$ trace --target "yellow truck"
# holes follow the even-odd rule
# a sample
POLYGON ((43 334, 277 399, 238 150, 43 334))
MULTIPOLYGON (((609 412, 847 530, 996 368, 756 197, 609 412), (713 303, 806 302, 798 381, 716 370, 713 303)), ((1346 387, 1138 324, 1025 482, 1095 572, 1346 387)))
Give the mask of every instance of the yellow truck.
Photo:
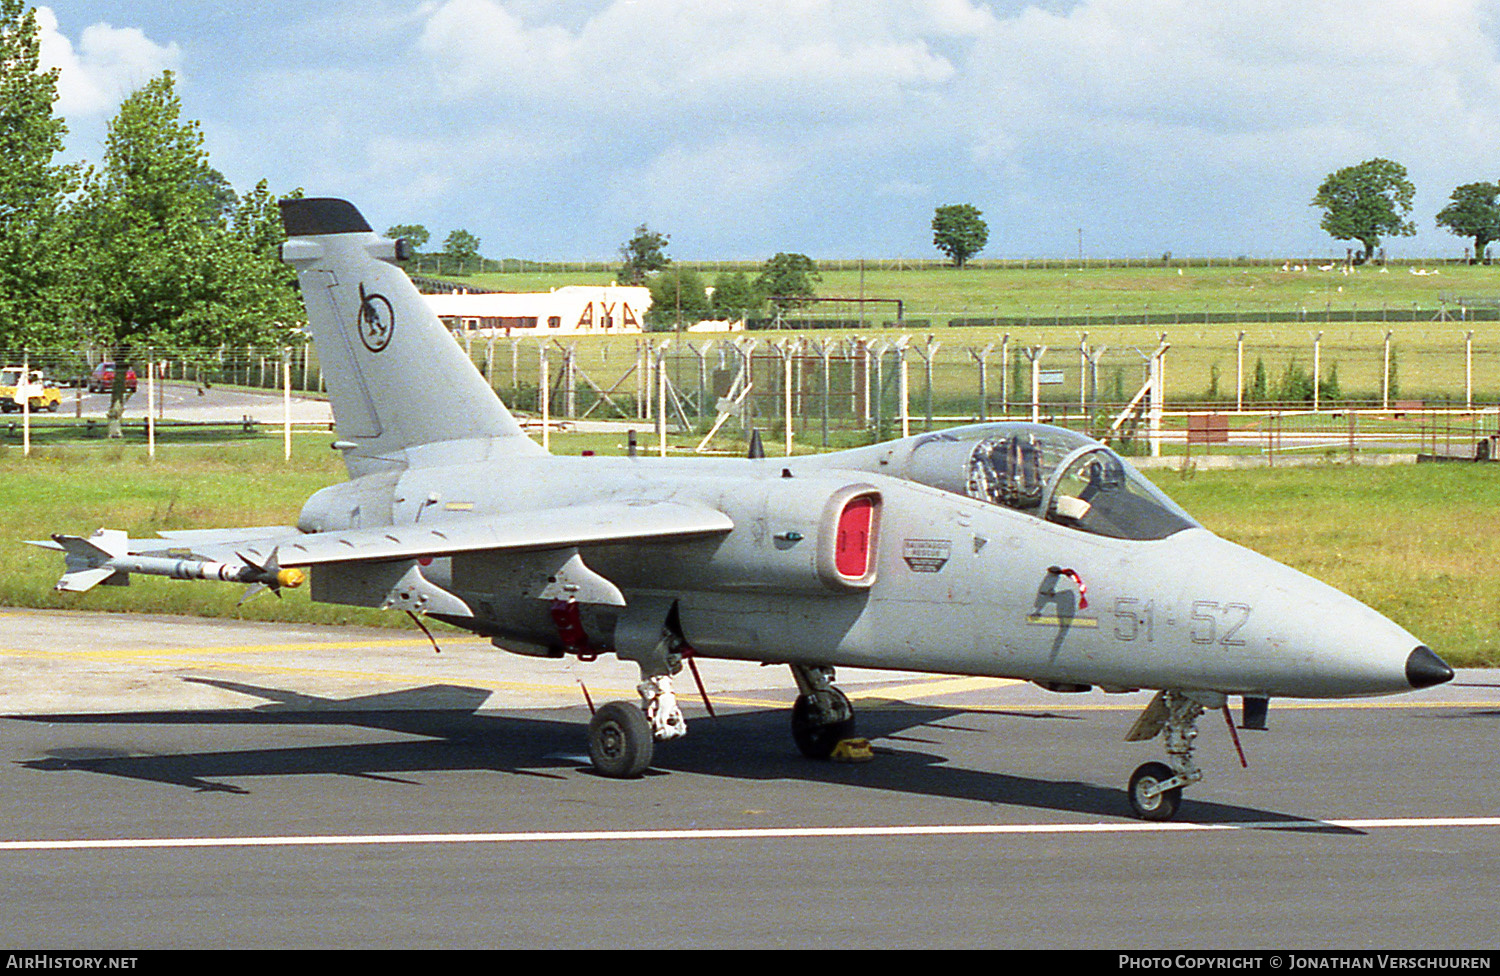
POLYGON ((29 379, 23 378, 27 372, 22 366, 6 366, 0 373, 0 411, 9 412, 21 410, 28 399, 32 411, 45 410, 55 412, 60 405, 61 394, 56 385, 45 379, 41 370, 30 370, 29 379))

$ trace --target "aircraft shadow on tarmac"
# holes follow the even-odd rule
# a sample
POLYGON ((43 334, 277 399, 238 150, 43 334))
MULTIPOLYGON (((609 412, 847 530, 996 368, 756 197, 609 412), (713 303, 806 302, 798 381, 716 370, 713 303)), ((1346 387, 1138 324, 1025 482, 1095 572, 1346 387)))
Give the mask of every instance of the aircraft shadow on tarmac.
MULTIPOLYGON (((79 770, 212 792, 251 793, 234 779, 317 774, 343 775, 418 785, 412 774, 479 769, 559 780, 588 770, 585 717, 581 708, 479 712, 490 693, 485 689, 446 684, 340 700, 220 680, 191 678, 195 682, 268 699, 268 704, 240 709, 9 716, 10 720, 58 724, 233 725, 351 726, 421 736, 426 740, 153 755, 117 754, 95 749, 55 749, 47 758, 19 761, 20 767, 40 771, 79 770)), ((941 745, 920 730, 994 735, 989 729, 952 723, 964 709, 865 701, 860 703, 859 734, 875 743, 876 760, 862 765, 803 760, 791 742, 786 711, 777 709, 721 711, 718 719, 698 718, 688 737, 660 745, 648 776, 669 776, 674 772, 753 780, 799 780, 1099 816, 1129 816, 1125 791, 1086 783, 1031 778, 953 766, 946 756, 907 746, 941 745)), ((1300 817, 1185 798, 1180 820, 1202 823, 1259 823, 1300 830, 1343 833, 1360 832, 1300 817)), ((1069 721, 1075 717, 1043 712, 984 712, 985 718, 1069 721)))

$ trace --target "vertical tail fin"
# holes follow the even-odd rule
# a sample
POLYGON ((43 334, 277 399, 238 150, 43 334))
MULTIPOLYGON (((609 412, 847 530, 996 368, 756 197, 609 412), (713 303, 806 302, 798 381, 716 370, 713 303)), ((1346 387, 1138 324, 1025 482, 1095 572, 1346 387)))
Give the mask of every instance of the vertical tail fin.
POLYGON ((545 453, 523 431, 396 263, 396 244, 377 236, 354 206, 336 198, 285 199, 279 203, 288 237, 282 257, 296 269, 314 343, 329 392, 337 430, 351 477, 433 456, 448 460, 545 453))

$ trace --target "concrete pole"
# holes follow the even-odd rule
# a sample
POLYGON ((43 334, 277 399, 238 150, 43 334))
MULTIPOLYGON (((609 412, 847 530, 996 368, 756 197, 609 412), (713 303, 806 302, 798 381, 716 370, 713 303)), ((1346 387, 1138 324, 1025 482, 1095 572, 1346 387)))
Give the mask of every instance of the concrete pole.
POLYGON ((1320 411, 1321 344, 1323 332, 1319 330, 1314 339, 1314 373, 1313 377, 1314 409, 1315 413, 1320 411))
POLYGON ((1002 418, 1009 415, 1009 372, 1008 359, 1010 336, 1006 332, 1001 339, 1001 358, 1000 365, 1002 377, 1002 418))
POLYGON ((1165 354, 1170 346, 1163 332, 1159 346, 1150 359, 1149 435, 1152 457, 1161 457, 1161 429, 1165 400, 1165 354))
POLYGON ((1382 410, 1389 410, 1390 351, 1392 332, 1387 330, 1385 334, 1384 341, 1383 375, 1382 384, 1382 410))
POLYGON ((1472 331, 1467 331, 1465 335, 1466 381, 1466 409, 1472 409, 1473 404, 1472 399, 1472 331))
POLYGON ((290 463, 292 450, 291 391, 291 350, 288 346, 283 352, 283 368, 284 460, 290 463))
MULTIPOLYGON (((933 426, 933 362, 941 343, 934 341, 933 336, 929 334, 923 351, 925 374, 925 430, 930 431, 933 426)), ((905 371, 906 354, 905 339, 901 351, 903 373, 905 371)), ((906 411, 904 404, 902 409, 906 411)))
MULTIPOLYGON (((909 386, 909 364, 907 356, 908 349, 905 341, 907 337, 903 337, 902 341, 897 344, 897 349, 899 369, 899 385, 900 411, 902 438, 910 437, 909 386)), ((928 390, 931 388, 931 360, 929 355, 927 362, 928 390)))
POLYGON ((550 379, 547 358, 547 349, 545 343, 539 342, 539 357, 538 394, 542 428, 542 445, 545 451, 550 452, 550 379))
POLYGON ((663 342, 656 354, 657 406, 657 421, 659 444, 659 456, 663 458, 667 457, 667 372, 665 362, 669 340, 663 342))
POLYGON ((1039 389, 1040 361, 1049 348, 1041 345, 1041 347, 1031 347, 1024 350, 1024 354, 1031 360, 1031 393, 1032 405, 1031 418, 1033 423, 1040 423, 1039 389))
POLYGON ((789 343, 783 346, 781 350, 783 362, 783 401, 784 447, 785 456, 791 457, 793 450, 793 370, 794 360, 793 345, 789 343))
POLYGON ((148 457, 155 459, 155 405, 156 396, 155 391, 154 348, 148 348, 146 365, 148 374, 146 411, 148 442, 148 457))
MULTIPOLYGON (((29 352, 23 358, 23 368, 15 392, 21 394, 21 407, 23 415, 23 457, 29 457, 31 448, 30 429, 30 396, 31 376, 29 365, 29 352)), ((154 453, 154 441, 152 447, 154 453)))
POLYGON ((1243 377, 1243 360, 1244 332, 1240 331, 1237 336, 1237 376, 1236 385, 1237 389, 1236 400, 1236 411, 1243 411, 1243 392, 1244 388, 1243 377))
POLYGON ((1087 396, 1087 383, 1089 358, 1087 341, 1088 333, 1084 332, 1080 336, 1079 344, 1080 362, 1080 397, 1079 402, 1080 412, 1086 414, 1088 405, 1087 396))

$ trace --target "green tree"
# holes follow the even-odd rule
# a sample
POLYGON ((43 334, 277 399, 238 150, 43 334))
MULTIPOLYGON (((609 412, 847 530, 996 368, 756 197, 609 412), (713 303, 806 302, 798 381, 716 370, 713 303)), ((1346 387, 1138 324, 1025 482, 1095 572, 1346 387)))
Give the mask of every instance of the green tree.
POLYGON ((226 213, 220 183, 208 163, 199 124, 183 118, 172 72, 165 72, 125 99, 109 127, 101 171, 90 175, 74 213, 78 252, 88 257, 76 283, 80 307, 118 365, 109 414, 111 436, 119 436, 126 396, 124 366, 132 362, 140 345, 235 345, 279 340, 301 317, 291 300, 290 279, 280 268, 274 253, 281 239, 274 199, 263 183, 226 213))
MULTIPOLYGON (((249 193, 237 197, 236 209, 229 215, 227 234, 219 229, 209 235, 211 263, 205 271, 217 284, 217 288, 206 290, 202 300, 192 304, 174 327, 177 341, 201 346, 216 346, 223 342, 283 341, 290 329, 306 320, 293 269, 280 260, 280 249, 286 238, 276 194, 272 193, 263 179, 249 193)), ((301 198, 301 188, 287 195, 301 198)))
POLYGON ((394 225, 386 230, 384 236, 390 240, 405 239, 414 251, 419 251, 430 241, 430 233, 424 225, 394 225))
POLYGON ((932 221, 933 243, 936 248, 949 256, 955 267, 962 268, 971 257, 981 251, 988 242, 988 226, 981 218, 982 212, 969 203, 937 207, 932 221))
POLYGON ((1359 258, 1361 262, 1371 260, 1383 236, 1413 236, 1416 231, 1414 223, 1405 218, 1410 214, 1415 191, 1404 166, 1391 160, 1376 158, 1328 174, 1310 204, 1325 210, 1320 226, 1338 240, 1358 240, 1365 248, 1359 258))
POLYGON ((1276 386, 1276 399, 1285 402, 1310 402, 1314 399, 1313 392, 1314 378, 1292 357, 1276 386))
POLYGON ((1258 357, 1256 363, 1251 384, 1247 392, 1248 399, 1255 401, 1264 401, 1268 399, 1269 390, 1268 373, 1263 358, 1258 357))
POLYGON ((70 236, 66 231, 64 199, 78 186, 79 168, 53 164, 54 157, 62 149, 66 126, 54 113, 58 70, 40 70, 40 36, 34 9, 24 6, 21 0, 0 0, 0 293, 0 340, 8 344, 55 341, 66 336, 68 304, 66 258, 70 236))
POLYGON ((766 262, 755 281, 755 290, 779 312, 806 304, 806 300, 815 297, 815 284, 821 280, 816 263, 808 256, 796 253, 778 253, 766 262))
POLYGON ((720 273, 715 280, 712 297, 712 311, 716 318, 732 320, 750 317, 762 307, 763 301, 748 277, 743 271, 732 273, 720 273))
POLYGON ((623 263, 617 278, 618 283, 624 285, 643 285, 649 276, 666 268, 672 261, 664 252, 669 240, 669 235, 651 231, 647 225, 643 224, 637 227, 631 239, 619 248, 623 263))
POLYGON ((480 239, 464 229, 456 229, 449 234, 443 243, 443 255, 453 261, 455 272, 460 273, 477 265, 480 257, 479 251, 480 239))
POLYGON ((1486 246, 1500 237, 1500 184, 1489 182, 1478 182, 1459 186, 1452 192, 1449 204, 1435 216, 1437 225, 1447 229, 1457 236, 1474 238, 1473 260, 1477 263, 1484 260, 1486 246))
POLYGON ((1341 400, 1343 396, 1337 363, 1335 360, 1326 372, 1325 377, 1319 381, 1319 397, 1322 402, 1331 402, 1341 400))
POLYGON ((695 271, 675 265, 653 276, 648 283, 652 302, 646 317, 650 331, 661 331, 685 328, 709 317, 713 312, 701 278, 695 271))

